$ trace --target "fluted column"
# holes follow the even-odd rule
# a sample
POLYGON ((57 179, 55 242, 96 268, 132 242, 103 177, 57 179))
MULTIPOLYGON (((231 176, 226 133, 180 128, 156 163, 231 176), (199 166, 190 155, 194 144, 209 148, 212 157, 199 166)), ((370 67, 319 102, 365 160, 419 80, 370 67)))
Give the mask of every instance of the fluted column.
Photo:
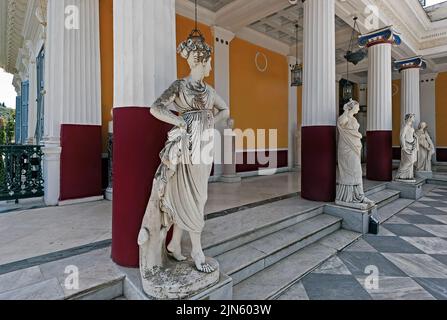
POLYGON ((303 103, 302 146, 302 196, 307 199, 317 201, 331 201, 335 200, 336 174, 336 100, 335 83, 336 79, 335 62, 335 0, 305 0, 304 5, 304 60, 303 103))
MULTIPOLYGON (((215 88, 216 91, 231 109, 230 96, 230 45, 235 36, 235 34, 228 30, 217 26, 211 27, 214 40, 214 66, 215 88)), ((221 123, 216 125, 216 130, 220 131, 220 136, 216 134, 215 138, 221 141, 216 141, 214 171, 214 176, 219 177, 224 174, 224 169, 226 153, 230 153, 233 152, 233 148, 229 147, 225 148, 224 132, 227 127, 226 125, 221 123)), ((222 178, 222 182, 232 181, 232 179, 222 178)), ((233 179, 237 181, 239 179, 233 179)))
POLYGON ((392 45, 400 45, 401 39, 391 26, 362 36, 359 41, 360 45, 369 48, 368 90, 367 141, 367 178, 371 180, 384 181, 392 181, 392 66, 391 53, 392 45))
POLYGON ((421 121, 420 98, 420 70, 425 68, 426 62, 420 57, 414 57, 412 58, 395 61, 395 67, 401 74, 401 120, 403 126, 405 117, 408 114, 415 114, 416 124, 417 126, 421 121))
POLYGON ((101 103, 99 37, 99 0, 49 0, 47 7, 47 35, 45 47, 46 52, 45 71, 45 90, 44 149, 45 157, 44 166, 47 165, 45 181, 45 200, 48 205, 56 205, 62 200, 97 197, 102 193, 101 186, 101 103), (61 160, 57 159, 60 153, 61 160))
POLYGON ((294 56, 288 56, 288 115, 288 130, 289 134, 288 143, 288 165, 290 169, 294 168, 298 161, 296 161, 297 157, 297 152, 299 149, 299 145, 301 142, 297 140, 298 121, 297 108, 298 97, 297 92, 297 87, 291 85, 292 83, 291 71, 293 67, 297 62, 297 58, 294 56))
POLYGON ((118 264, 129 267, 137 267, 139 260, 137 237, 149 198, 155 172, 160 163, 159 154, 166 140, 166 134, 170 127, 152 117, 148 108, 172 83, 176 78, 175 0, 114 0, 114 101, 113 130, 114 134, 113 157, 113 193, 112 259, 118 264))

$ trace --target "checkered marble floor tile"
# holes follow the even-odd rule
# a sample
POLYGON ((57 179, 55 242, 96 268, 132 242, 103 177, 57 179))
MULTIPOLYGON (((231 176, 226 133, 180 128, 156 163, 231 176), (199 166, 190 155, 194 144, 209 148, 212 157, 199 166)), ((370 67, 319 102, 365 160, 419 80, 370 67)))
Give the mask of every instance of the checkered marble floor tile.
POLYGON ((437 187, 428 193, 420 200, 402 211, 382 225, 379 236, 367 235, 305 277, 285 293, 280 299, 312 300, 447 300, 447 188, 437 187))

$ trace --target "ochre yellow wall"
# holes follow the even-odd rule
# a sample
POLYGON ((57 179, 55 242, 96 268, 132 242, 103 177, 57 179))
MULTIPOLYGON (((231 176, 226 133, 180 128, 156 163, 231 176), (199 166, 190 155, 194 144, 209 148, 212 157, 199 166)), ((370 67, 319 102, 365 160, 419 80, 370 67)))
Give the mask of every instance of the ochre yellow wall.
POLYGON ((401 119, 401 81, 399 80, 394 80, 392 83, 392 108, 393 126, 393 130, 392 134, 393 138, 393 146, 400 146, 400 141, 401 119))
MULTIPOLYGON (((231 115, 235 122, 235 127, 243 130, 251 128, 254 129, 278 129, 278 143, 277 148, 288 148, 288 65, 286 57, 255 45, 236 37, 230 44, 230 67, 231 115), (264 72, 259 72, 255 64, 255 57, 258 52, 265 54, 268 60, 268 69, 264 72)), ((269 145, 264 146, 272 148, 275 146, 269 145)), ((237 146, 238 149, 242 149, 242 146, 237 146)), ((263 63, 261 58, 259 63, 263 63)))
POLYGON ((114 77, 113 44, 113 0, 100 0, 99 4, 100 6, 100 35, 101 67, 101 99, 102 121, 102 130, 103 152, 107 152, 108 127, 108 123, 112 120, 111 111, 113 107, 114 88, 113 81, 114 77))
MULTIPOLYGON (((176 15, 176 27, 177 45, 179 45, 182 41, 186 40, 191 32, 194 28, 194 21, 180 15, 176 15)), ((177 56, 177 72, 178 78, 183 78, 189 75, 190 71, 187 61, 178 55, 177 56)), ((199 24, 198 27, 203 34, 207 43, 212 47, 214 43, 214 38, 212 34, 211 29, 209 26, 203 24, 199 24)), ((212 71, 206 81, 209 85, 214 86, 214 71, 212 71)), ((212 56, 212 66, 214 66, 214 53, 212 56)))
POLYGON ((439 74, 436 80, 436 139, 437 147, 447 147, 447 72, 439 74))

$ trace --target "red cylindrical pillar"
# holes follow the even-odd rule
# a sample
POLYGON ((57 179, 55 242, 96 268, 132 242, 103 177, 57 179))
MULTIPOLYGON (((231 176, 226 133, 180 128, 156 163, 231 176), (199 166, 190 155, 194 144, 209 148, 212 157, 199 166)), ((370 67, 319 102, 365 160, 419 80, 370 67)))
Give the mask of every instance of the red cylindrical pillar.
POLYGON ((160 163, 159 154, 163 147, 170 127, 154 118, 150 113, 149 108, 114 108, 114 136, 113 165, 113 211, 112 234, 112 260, 123 267, 139 267, 139 250, 137 242, 138 235, 151 191, 154 175, 160 163))

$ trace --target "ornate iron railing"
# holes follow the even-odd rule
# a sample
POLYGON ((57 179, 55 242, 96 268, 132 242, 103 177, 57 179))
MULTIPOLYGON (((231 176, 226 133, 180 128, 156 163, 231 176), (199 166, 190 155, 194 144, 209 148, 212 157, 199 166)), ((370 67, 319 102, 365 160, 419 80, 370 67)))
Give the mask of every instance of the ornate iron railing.
POLYGON ((0 145, 0 201, 11 200, 16 200, 30 198, 39 197, 44 195, 44 183, 42 171, 42 151, 40 146, 20 145, 0 145))

